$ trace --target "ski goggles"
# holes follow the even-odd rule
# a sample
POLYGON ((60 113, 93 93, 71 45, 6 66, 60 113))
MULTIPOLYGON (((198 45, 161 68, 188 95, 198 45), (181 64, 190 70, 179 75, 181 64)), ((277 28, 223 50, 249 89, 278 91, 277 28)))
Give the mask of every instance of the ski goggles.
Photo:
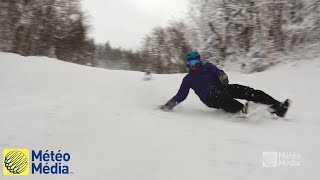
POLYGON ((191 60, 187 61, 189 65, 190 66, 194 66, 198 64, 200 64, 200 60, 196 59, 195 60, 191 60))

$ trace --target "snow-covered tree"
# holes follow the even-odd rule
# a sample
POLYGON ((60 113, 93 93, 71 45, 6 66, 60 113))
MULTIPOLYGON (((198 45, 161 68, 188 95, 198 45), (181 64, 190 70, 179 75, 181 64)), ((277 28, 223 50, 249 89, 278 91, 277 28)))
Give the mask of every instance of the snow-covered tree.
POLYGON ((148 64, 152 67, 153 71, 161 73, 176 72, 181 72, 185 70, 185 54, 192 49, 189 44, 185 36, 184 30, 186 27, 183 23, 179 22, 172 22, 168 27, 162 28, 155 28, 151 34, 146 36, 143 42, 142 53, 148 55, 148 64))

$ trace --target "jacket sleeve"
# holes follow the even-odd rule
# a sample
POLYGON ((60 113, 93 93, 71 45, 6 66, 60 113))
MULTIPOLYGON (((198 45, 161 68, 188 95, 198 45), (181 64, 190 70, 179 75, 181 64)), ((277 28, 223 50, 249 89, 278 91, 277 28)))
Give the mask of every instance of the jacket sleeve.
POLYGON ((217 67, 215 65, 211 64, 211 68, 214 74, 215 74, 218 79, 219 79, 221 75, 225 74, 225 72, 217 67))
POLYGON ((187 97, 189 93, 190 87, 190 85, 188 79, 185 77, 182 82, 177 94, 171 99, 166 103, 166 106, 171 109, 173 108, 181 102, 185 100, 187 97))

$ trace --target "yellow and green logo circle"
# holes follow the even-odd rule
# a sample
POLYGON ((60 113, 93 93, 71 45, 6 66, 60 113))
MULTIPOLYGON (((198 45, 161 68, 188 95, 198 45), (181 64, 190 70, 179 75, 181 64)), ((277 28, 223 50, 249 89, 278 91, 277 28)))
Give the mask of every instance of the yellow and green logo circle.
POLYGON ((19 176, 28 175, 29 173, 29 150, 27 149, 5 149, 3 152, 3 171, 4 175, 15 176, 19 176))

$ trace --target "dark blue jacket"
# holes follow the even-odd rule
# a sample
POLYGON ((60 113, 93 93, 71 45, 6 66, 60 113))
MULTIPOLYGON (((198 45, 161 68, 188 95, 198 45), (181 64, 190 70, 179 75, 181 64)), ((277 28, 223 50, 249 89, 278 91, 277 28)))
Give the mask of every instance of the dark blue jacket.
POLYGON ((172 108, 178 104, 186 99, 189 93, 190 88, 194 90, 194 91, 199 97, 202 102, 208 106, 209 102, 208 103, 208 98, 210 91, 221 88, 222 86, 221 81, 220 83, 219 77, 224 74, 225 74, 223 70, 218 69, 216 66, 211 63, 207 62, 202 65, 198 70, 188 73, 184 78, 178 92, 167 104, 168 105, 172 108))

